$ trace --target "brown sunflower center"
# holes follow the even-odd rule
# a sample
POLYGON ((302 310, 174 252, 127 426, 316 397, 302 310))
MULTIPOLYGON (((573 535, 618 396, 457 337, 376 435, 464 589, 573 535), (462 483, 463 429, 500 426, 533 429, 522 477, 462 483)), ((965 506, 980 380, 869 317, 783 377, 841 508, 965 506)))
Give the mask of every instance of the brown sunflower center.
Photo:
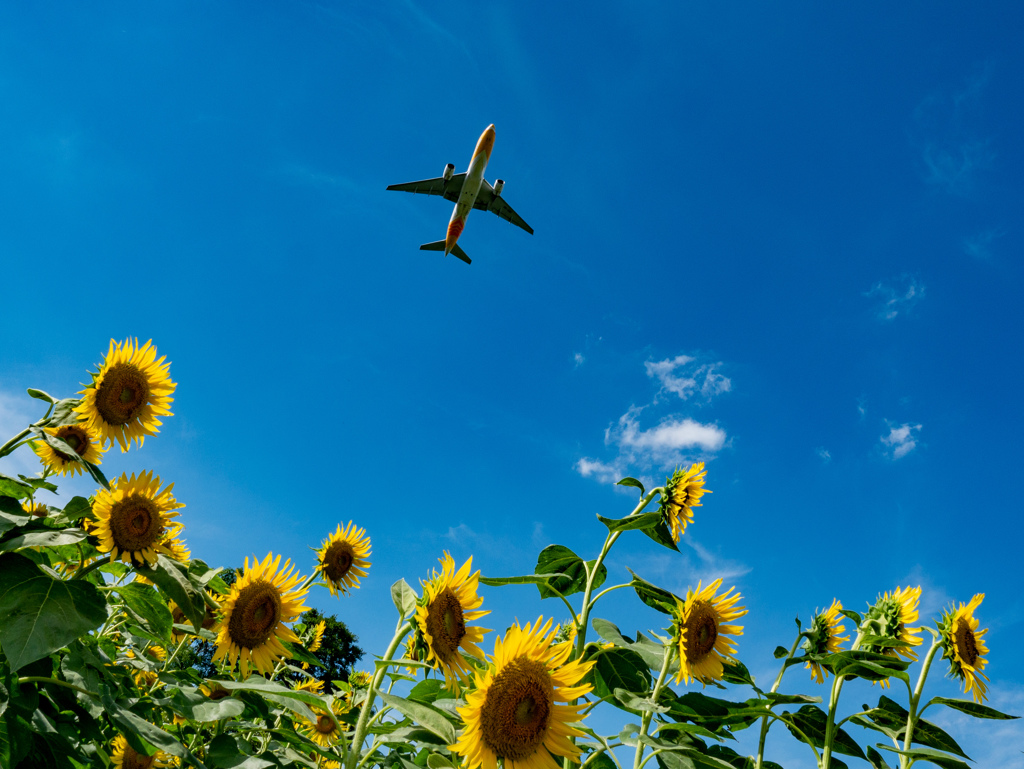
POLYGON ((341 581, 351 568, 354 560, 354 551, 352 545, 346 541, 337 541, 330 545, 324 555, 323 560, 324 571, 329 579, 336 583, 341 581))
POLYGON ((533 755, 543 745, 553 709, 553 686, 550 673, 542 662, 524 657, 519 657, 502 669, 488 689, 481 711, 481 736, 488 748, 498 756, 507 760, 522 761, 533 755))
POLYGON ((165 531, 164 523, 157 505, 146 496, 135 494, 126 497, 114 503, 109 516, 109 525, 114 542, 119 549, 127 552, 134 553, 147 549, 159 542, 165 531))
POLYGON ((320 714, 317 719, 315 726, 316 731, 325 735, 329 735, 335 731, 335 727, 333 721, 325 714, 320 714))
MULTIPOLYGON (((88 436, 84 429, 75 425, 68 425, 58 429, 55 436, 69 445, 81 457, 88 448, 89 444, 88 436)), ((75 461, 72 457, 64 453, 54 449, 54 453, 61 459, 66 462, 75 461)))
POLYGON ((979 654, 974 634, 968 623, 964 618, 958 619, 954 635, 957 652, 962 661, 968 665, 974 667, 979 656, 979 654))
POLYGON ((150 394, 149 382, 143 372, 131 363, 118 363, 110 368, 106 373, 96 391, 96 409, 106 423, 117 426, 126 424, 136 417, 138 411, 148 403, 150 394))
POLYGON ((156 764, 156 755, 152 756, 147 756, 137 751, 129 745, 125 745, 124 756, 121 766, 125 769, 150 769, 156 764))
POLYGON ((230 692, 228 690, 218 687, 211 689, 208 695, 209 699, 216 701, 230 696, 230 692))
POLYGON ((706 601, 696 601, 692 606, 688 617, 684 625, 686 630, 685 641, 686 645, 685 656, 689 662, 696 662, 700 660, 713 650, 718 634, 718 626, 716 613, 706 601))
POLYGON ((466 633, 466 629, 462 606, 457 596, 450 588, 446 587, 442 592, 437 595, 429 605, 426 620, 426 628, 432 639, 432 650, 441 660, 450 661, 457 653, 458 647, 466 633))
POLYGON ((263 644, 272 636, 281 617, 282 600, 278 589, 272 583, 262 580, 258 580, 241 589, 237 597, 228 627, 229 635, 233 643, 244 648, 253 649, 263 644))

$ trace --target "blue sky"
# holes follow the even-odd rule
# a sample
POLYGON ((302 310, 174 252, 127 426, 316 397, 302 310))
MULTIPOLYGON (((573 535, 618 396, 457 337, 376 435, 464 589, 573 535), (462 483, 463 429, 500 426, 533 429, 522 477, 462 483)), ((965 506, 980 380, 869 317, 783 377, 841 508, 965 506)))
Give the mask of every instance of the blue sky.
MULTIPOLYGON (((1024 661, 1014 655, 1023 627, 1018 427, 1022 422, 1020 359, 1024 153, 1024 13, 1017 3, 814 4, 805 2, 588 5, 585 12, 549 3, 106 4, 101 11, 70 3, 0 8, 0 247, 4 306, 0 326, 0 427, 11 434, 37 415, 24 387, 72 395, 113 338, 151 339, 172 362, 176 414, 141 451, 106 456, 107 473, 153 469, 176 488, 194 555, 227 566, 272 549, 310 568, 309 547, 352 518, 373 537, 373 568, 361 591, 339 603, 322 591, 312 603, 345 619, 370 651, 382 651, 391 633, 389 584, 424 577, 445 548, 494 576, 531 572, 539 548, 557 542, 591 557, 604 536, 593 515, 622 516, 634 499, 608 482, 621 474, 659 481, 678 463, 705 459, 712 491, 677 556, 640 537, 623 539, 611 558, 613 579, 630 568, 674 591, 720 575, 739 586, 749 610, 739 655, 761 679, 775 675, 770 650, 791 640, 792 621, 837 598, 856 610, 897 584, 923 584, 925 616, 984 591, 993 705, 1024 714, 1024 661), (452 205, 438 199, 384 191, 388 184, 436 176, 449 161, 464 171, 477 136, 492 122, 498 135, 486 178, 505 178, 504 198, 537 230, 533 237, 488 214, 474 213, 460 241, 473 265, 416 249, 442 237, 452 205)), ((560 610, 525 589, 485 589, 492 628, 560 610)), ((630 630, 658 627, 661 620, 622 591, 599 612, 630 630)), ((981 752, 1002 727, 978 722, 973 743, 981 752)), ((6 470, 37 471, 28 454, 6 460, 6 470)), ((1012 725, 1004 740, 1020 747, 1024 732, 1012 725)), ((794 672, 783 688, 813 689, 794 672)), ((935 693, 956 690, 933 676, 935 693)))

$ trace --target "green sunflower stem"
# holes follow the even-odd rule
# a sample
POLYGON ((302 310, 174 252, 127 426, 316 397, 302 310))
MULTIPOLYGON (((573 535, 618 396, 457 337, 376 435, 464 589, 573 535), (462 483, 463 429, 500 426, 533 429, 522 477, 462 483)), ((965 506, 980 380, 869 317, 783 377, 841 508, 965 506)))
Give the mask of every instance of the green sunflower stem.
POLYGON ((355 769, 359 760, 359 752, 366 734, 370 714, 378 689, 393 656, 412 627, 412 622, 402 620, 391 642, 380 661, 368 689, 344 763, 345 769, 355 769))
MULTIPOLYGON (((755 769, 762 769, 764 749, 768 732, 770 727, 769 716, 767 712, 762 718, 762 724, 759 739, 757 756, 755 765, 755 769)), ((787 664, 794 655, 801 639, 802 635, 799 631, 797 636, 781 666, 779 672, 769 693, 773 694, 777 692, 787 668, 787 664)))
MULTIPOLYGON (((903 748, 905 752, 910 750, 914 731, 919 715, 918 708, 927 676, 935 654, 942 645, 939 637, 935 637, 931 646, 924 660, 915 689, 910 698, 905 740, 903 748)), ((904 755, 900 755, 900 769, 905 769, 910 766, 910 759, 904 755)))
POLYGON ((20 444, 18 442, 27 437, 31 432, 30 428, 26 428, 8 441, 0 447, 0 457, 6 456, 16 449, 20 444))
POLYGON ((111 562, 111 560, 103 559, 96 559, 92 564, 80 566, 78 570, 72 578, 73 579, 81 579, 97 569, 111 562))
POLYGON ((162 671, 166 671, 169 666, 177 656, 185 644, 191 640, 186 634, 182 639, 177 646, 174 651, 166 660, 162 668, 162 671))
MULTIPOLYGON (((670 666, 678 647, 673 643, 667 643, 665 647, 662 666, 657 680, 653 688, 651 696, 652 702, 656 704, 667 675, 670 666)), ((634 760, 634 769, 640 769, 645 748, 643 740, 647 735, 653 715, 653 711, 648 711, 643 714, 634 760)))

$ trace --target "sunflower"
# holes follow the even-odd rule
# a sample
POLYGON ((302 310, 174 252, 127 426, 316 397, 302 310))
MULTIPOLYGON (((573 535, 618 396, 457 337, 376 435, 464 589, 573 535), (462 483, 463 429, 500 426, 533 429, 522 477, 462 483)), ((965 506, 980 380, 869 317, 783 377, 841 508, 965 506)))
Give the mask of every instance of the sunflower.
POLYGON ((951 677, 959 678, 964 685, 964 693, 971 693, 975 702, 979 704, 986 699, 988 677, 984 675, 983 671, 988 662, 985 656, 989 651, 982 638, 989 629, 978 631, 979 620, 974 617, 974 611, 984 599, 984 594, 976 594, 966 606, 961 602, 958 609, 950 608, 938 623, 943 651, 943 657, 949 660, 951 677))
MULTIPOLYGON (((182 609, 173 601, 169 601, 168 607, 171 612, 173 624, 192 624, 182 609)), ((217 623, 217 616, 214 609, 207 603, 205 607, 205 612, 201 627, 203 629, 212 630, 217 623)), ((178 631, 172 628, 171 632, 172 636, 172 640, 176 643, 180 643, 186 634, 178 631)), ((208 590, 207 594, 214 602, 219 604, 222 598, 219 594, 208 590)))
POLYGON ((298 691, 304 691, 316 694, 321 694, 324 687, 324 682, 315 678, 305 678, 295 685, 294 689, 298 691))
POLYGON ((910 660, 917 660, 917 655, 911 647, 921 645, 922 639, 914 636, 923 628, 908 628, 907 625, 918 620, 918 605, 921 593, 921 587, 912 588, 908 586, 906 589, 898 588, 879 597, 874 606, 870 608, 862 624, 862 629, 866 635, 872 635, 902 643, 899 647, 885 646, 872 646, 870 639, 864 648, 891 656, 901 655, 910 660))
POLYGON ((171 757, 165 752, 158 750, 151 757, 137 751, 127 743, 126 737, 119 735, 113 739, 111 759, 113 766, 119 769, 153 769, 171 766, 171 757))
POLYGON ((137 566, 144 562, 155 565, 159 552, 174 558, 179 552, 171 540, 182 528, 172 525, 172 518, 179 514, 173 511, 185 507, 172 496, 173 483, 160 492, 160 478, 148 471, 129 477, 124 473, 107 489, 98 489, 92 509, 99 521, 88 523, 91 532, 100 539, 99 551, 111 553, 111 560, 133 561, 137 566))
MULTIPOLYGON (((313 627, 306 643, 306 647, 309 652, 314 653, 321 647, 326 626, 326 620, 322 620, 313 627)), ((301 666, 303 670, 308 670, 310 666, 309 663, 303 662, 301 666)))
MULTIPOLYGON (((834 653, 840 651, 842 642, 849 640, 849 636, 840 636, 846 629, 841 625, 842 619, 842 603, 835 598, 828 610, 815 615, 813 619, 810 630, 807 631, 803 647, 808 654, 823 655, 834 653)), ((821 685, 829 671, 825 669, 817 662, 809 662, 804 666, 811 670, 812 679, 821 685)))
POLYGON ((139 347, 137 340, 129 339, 120 344, 112 339, 104 361, 99 370, 91 375, 93 381, 80 393, 83 397, 81 403, 75 409, 85 424, 100 435, 105 445, 116 441, 121 445, 122 451, 127 451, 132 440, 142 445, 145 437, 154 435, 162 423, 157 417, 173 415, 169 409, 176 386, 169 378, 169 366, 164 357, 156 358, 157 351, 150 341, 139 347))
POLYGON ((579 762, 580 749, 571 740, 584 734, 572 725, 580 720, 579 711, 588 704, 557 704, 571 702, 591 691, 591 685, 579 683, 595 663, 569 659, 572 649, 569 643, 553 644, 554 634, 550 618, 543 626, 539 617, 536 623, 521 628, 517 622, 506 633, 504 639, 496 638, 493 658, 487 668, 475 673, 475 688, 467 695, 466 705, 458 708, 465 725, 460 737, 449 749, 465 757, 465 769, 473 769, 482 765, 487 769, 494 769, 501 758, 505 769, 560 769, 552 754, 579 762))
POLYGON ((725 636, 742 634, 743 626, 724 624, 747 614, 747 609, 735 605, 741 598, 741 594, 730 595, 735 588, 731 588, 721 595, 714 595, 721 586, 722 580, 718 579, 702 589, 700 581, 696 590, 688 590, 685 602, 677 598, 672 631, 674 640, 678 645, 680 665, 675 682, 696 680, 705 685, 710 682, 721 679, 723 672, 723 655, 732 656, 735 651, 735 642, 725 636))
POLYGON ((215 701, 232 696, 232 692, 222 686, 220 681, 209 679, 205 683, 200 685, 199 690, 211 700, 215 701))
POLYGON ((24 512, 32 516, 43 518, 48 516, 49 512, 46 505, 26 500, 22 505, 24 512))
POLYGON ((333 720, 325 709, 314 707, 313 712, 317 717, 315 722, 306 721, 299 726, 299 730, 314 742, 323 747, 328 747, 336 743, 342 735, 342 730, 335 722, 349 711, 348 706, 340 700, 334 699, 330 708, 334 715, 333 720))
POLYGON ((350 588, 359 588, 359 577, 365 577, 370 563, 367 558, 370 554, 370 539, 364 536, 364 530, 350 522, 343 531, 340 523, 335 533, 328 536, 317 551, 318 563, 317 570, 326 578, 331 594, 337 596, 339 590, 344 594, 350 588))
POLYGON ((472 556, 456 572, 454 560, 446 551, 440 562, 443 568, 440 574, 434 569, 432 579, 423 583, 423 596, 417 604, 414 630, 409 642, 410 658, 431 664, 434 670, 442 670, 446 680, 446 688, 458 692, 460 680, 464 682, 471 670, 460 649, 479 659, 484 659, 484 652, 477 646, 489 630, 477 627, 467 627, 467 623, 487 615, 490 611, 475 611, 484 601, 477 594, 479 571, 471 574, 472 556))
POLYGON ((348 682, 352 689, 368 689, 372 681, 372 674, 367 671, 354 671, 349 674, 348 682))
POLYGON ((102 462, 102 456, 105 451, 100 435, 86 424, 81 423, 44 428, 45 432, 61 440, 77 453, 78 459, 53 448, 47 441, 30 441, 29 445, 39 458, 41 462, 53 472, 62 475, 73 477, 84 472, 86 468, 81 460, 97 465, 102 462))
POLYGON ((678 543, 688 524, 693 522, 694 518, 692 508, 701 505, 700 499, 703 494, 712 492, 704 488, 706 471, 703 462, 692 464, 688 470, 676 469, 671 477, 667 479, 664 491, 661 495, 660 511, 664 520, 669 526, 673 542, 678 543))
POLYGON ((243 573, 231 587, 231 591, 222 604, 223 617, 220 623, 214 662, 225 658, 231 666, 240 659, 241 675, 247 678, 251 662, 262 673, 271 673, 277 660, 291 656, 281 641, 298 642, 298 638, 292 629, 284 624, 292 622, 309 607, 303 604, 308 589, 297 587, 304 579, 298 575, 288 559, 280 569, 281 557, 269 553, 262 562, 255 559, 251 569, 247 557, 243 573))

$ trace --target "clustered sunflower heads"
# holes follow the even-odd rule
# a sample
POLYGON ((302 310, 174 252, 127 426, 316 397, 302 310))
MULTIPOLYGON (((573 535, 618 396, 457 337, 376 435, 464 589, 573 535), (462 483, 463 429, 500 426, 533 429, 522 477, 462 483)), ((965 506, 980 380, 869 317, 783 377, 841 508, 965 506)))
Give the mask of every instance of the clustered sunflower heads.
POLYGON ((127 741, 123 735, 119 735, 113 739, 111 747, 111 758, 113 766, 119 769, 161 769, 172 765, 172 757, 159 749, 151 756, 136 751, 127 741))
POLYGON ((331 713, 322 708, 313 707, 313 711, 317 718, 314 722, 305 721, 299 727, 301 732, 314 742, 323 747, 329 747, 337 743, 343 733, 343 728, 338 720, 349 712, 349 706, 341 700, 333 699, 331 706, 331 713))
POLYGON ((40 460, 50 471, 61 475, 73 477, 86 471, 83 461, 98 465, 102 463, 102 456, 106 449, 98 432, 83 423, 44 428, 45 432, 61 440, 76 453, 77 457, 58 450, 45 441, 31 441, 29 444, 40 460))
POLYGON ((880 596, 864 617, 860 629, 867 639, 862 647, 866 650, 893 656, 901 655, 909 660, 917 660, 917 654, 911 647, 921 645, 922 639, 916 636, 923 628, 911 628, 906 626, 918 620, 918 608, 921 592, 920 586, 914 588, 908 587, 904 589, 899 587, 894 591, 886 593, 880 596), (899 646, 872 644, 870 636, 900 642, 899 646))
POLYGON ((944 658, 949 660, 951 677, 958 678, 964 686, 965 693, 971 693, 975 702, 980 704, 986 699, 988 678, 983 671, 988 662, 985 656, 989 651, 982 637, 987 633, 988 629, 978 631, 979 621, 973 614, 983 600, 985 594, 976 594, 966 606, 962 602, 956 610, 952 606, 937 623, 940 633, 944 658))
POLYGON ((165 363, 165 357, 156 358, 157 351, 150 340, 141 346, 133 338, 119 343, 112 339, 103 363, 92 376, 92 382, 81 392, 82 402, 74 409, 88 428, 99 434, 104 444, 118 442, 125 452, 134 439, 140 447, 145 437, 154 435, 162 423, 158 417, 173 415, 169 409, 176 386, 169 378, 169 363, 165 363))
MULTIPOLYGON (((843 617, 841 613, 843 608, 840 601, 834 599, 829 609, 814 616, 809 630, 805 631, 803 648, 808 655, 825 655, 835 653, 841 650, 842 642, 850 640, 848 636, 840 636, 846 629, 841 625, 843 617)), ((811 670, 812 679, 821 684, 829 672, 817 662, 809 662, 804 666, 811 670)))
POLYGON ((573 648, 567 643, 555 644, 551 619, 541 625, 542 618, 521 628, 516 622, 502 638, 496 638, 494 655, 487 667, 475 673, 475 688, 466 696, 466 705, 458 708, 465 726, 457 742, 448 749, 465 757, 464 769, 496 769, 498 759, 502 759, 505 769, 560 769, 552 754, 578 762, 581 750, 573 742, 573 738, 583 736, 583 732, 571 725, 581 720, 580 712, 588 703, 566 704, 590 692, 592 686, 580 682, 595 663, 569 659, 573 648))
POLYGON ((679 670, 675 680, 677 684, 695 679, 704 685, 723 678, 723 656, 730 657, 735 653, 735 642, 726 636, 742 636, 743 626, 724 624, 748 614, 746 609, 736 605, 741 598, 740 593, 732 594, 734 587, 720 595, 715 595, 723 581, 718 579, 702 589, 700 581, 696 590, 688 590, 685 601, 676 600, 676 609, 673 616, 672 634, 679 651, 679 670))
POLYGON ((359 588, 359 578, 367 576, 366 570, 371 564, 367 559, 370 554, 370 541, 362 528, 356 528, 352 521, 343 530, 340 523, 335 533, 330 535, 325 539, 317 553, 318 564, 317 571, 326 578, 328 587, 332 595, 337 596, 339 589, 343 595, 350 589, 359 588))
POLYGON ((478 646, 488 629, 467 626, 467 623, 488 615, 490 611, 476 611, 484 600, 477 594, 479 571, 471 574, 472 556, 456 572, 454 560, 448 552, 439 560, 442 567, 441 574, 434 570, 432 578, 423 584, 423 596, 417 604, 414 627, 408 643, 409 658, 433 665, 434 670, 442 669, 448 690, 460 692, 460 683, 466 680, 472 670, 462 652, 482 660, 485 654, 478 646))
POLYGON ((664 521, 668 524, 673 542, 678 543, 688 524, 693 522, 694 518, 692 508, 701 505, 700 499, 703 494, 712 492, 704 487, 706 472, 703 462, 692 464, 688 470, 676 469, 671 477, 667 479, 661 498, 660 511, 664 521))
POLYGON ((172 495, 173 483, 160 491, 161 479, 149 471, 129 477, 124 473, 107 489, 98 490, 92 507, 97 521, 88 523, 90 531, 100 539, 99 552, 110 552, 112 560, 120 559, 127 562, 156 564, 158 553, 163 553, 176 560, 188 560, 188 551, 177 537, 183 527, 180 523, 171 523, 178 513, 174 511, 184 507, 172 495))
POLYGON ((309 607, 303 604, 308 589, 298 587, 303 580, 295 571, 289 559, 280 567, 281 555, 275 557, 269 553, 262 562, 255 559, 251 568, 246 557, 243 573, 231 587, 231 591, 222 604, 223 617, 220 624, 213 661, 224 659, 231 665, 239 661, 242 678, 247 677, 251 666, 265 674, 271 673, 277 661, 290 656, 282 641, 297 643, 299 639, 291 628, 284 624, 293 622, 309 607))

